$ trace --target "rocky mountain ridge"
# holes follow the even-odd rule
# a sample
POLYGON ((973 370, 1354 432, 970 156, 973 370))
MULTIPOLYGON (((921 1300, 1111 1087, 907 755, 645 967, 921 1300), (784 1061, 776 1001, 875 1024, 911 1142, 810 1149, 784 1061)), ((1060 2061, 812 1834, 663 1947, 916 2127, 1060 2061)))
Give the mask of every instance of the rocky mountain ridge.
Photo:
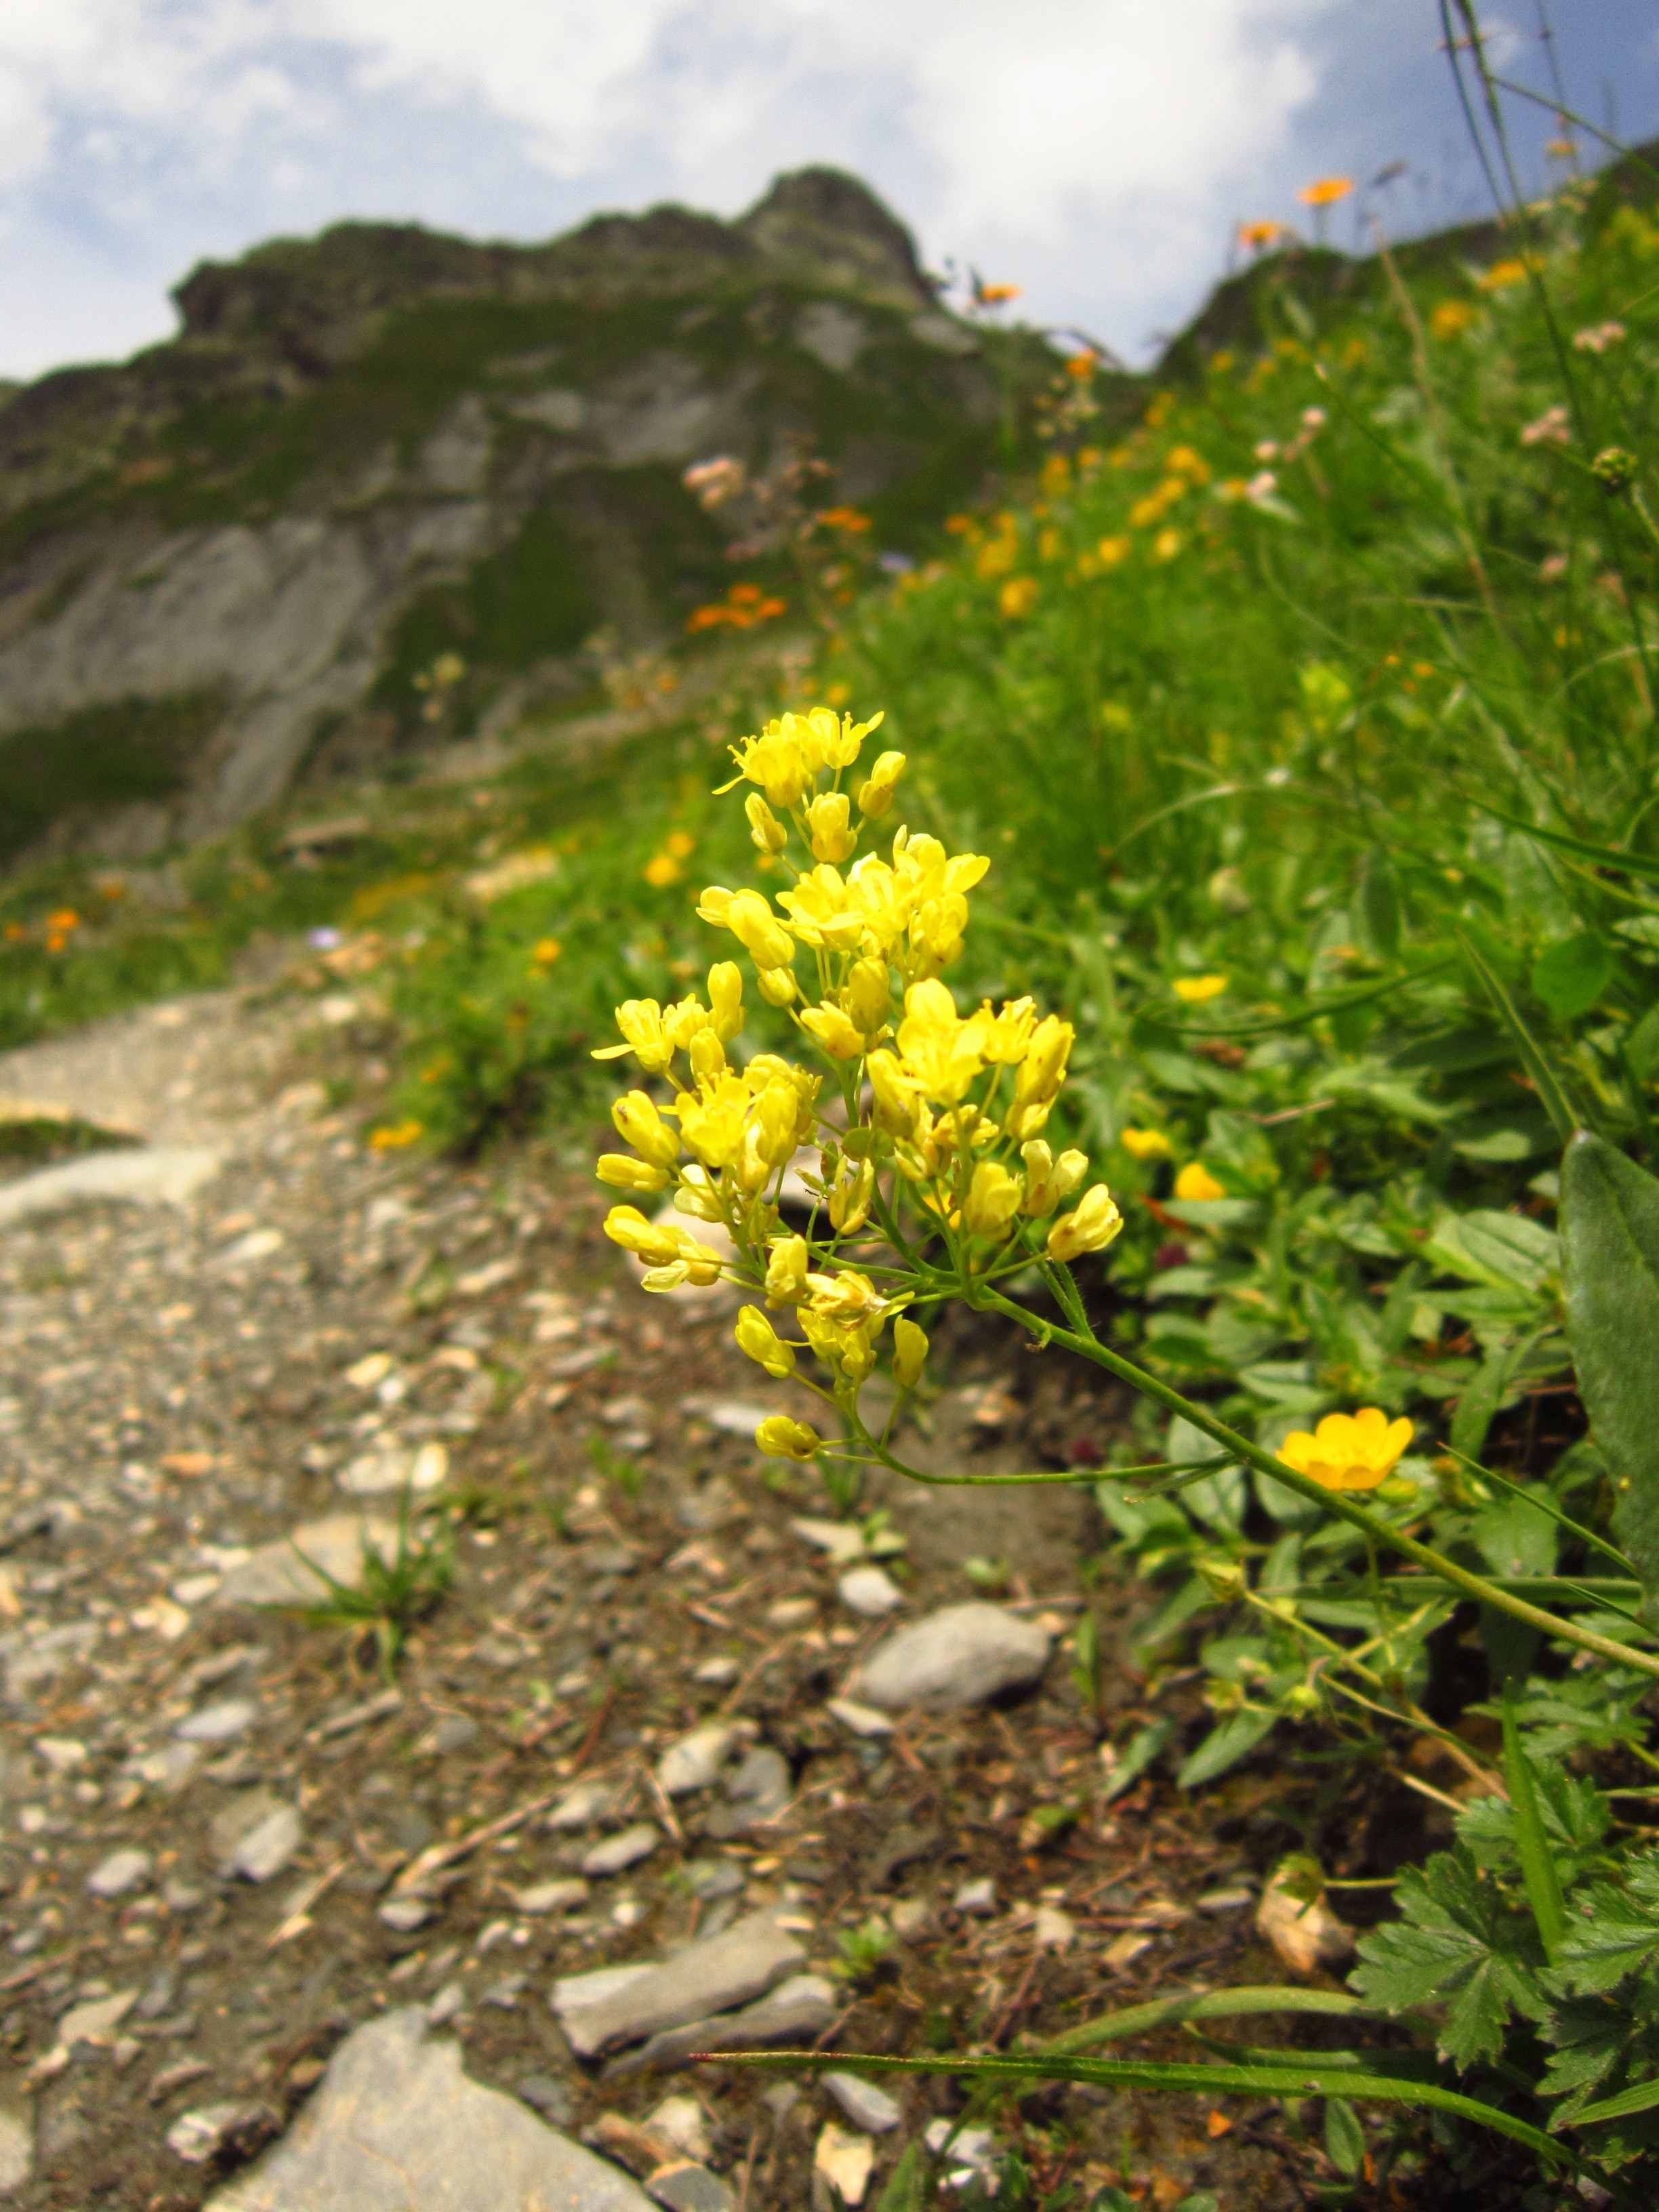
POLYGON ((544 246, 479 245, 410 227, 352 224, 197 269, 177 289, 180 335, 120 366, 58 371, 0 404, 0 860, 74 841, 123 858, 227 827, 278 796, 308 767, 371 765, 432 733, 430 670, 442 669, 442 735, 489 732, 592 689, 595 632, 623 653, 664 647, 741 573, 726 556, 739 519, 707 513, 680 481, 688 463, 725 453, 763 478, 810 448, 834 469, 824 495, 868 509, 882 544, 902 549, 987 478, 1010 410, 1052 363, 1039 339, 981 330, 943 311, 903 228, 854 179, 813 169, 785 177, 734 223, 671 207, 596 220, 544 246))

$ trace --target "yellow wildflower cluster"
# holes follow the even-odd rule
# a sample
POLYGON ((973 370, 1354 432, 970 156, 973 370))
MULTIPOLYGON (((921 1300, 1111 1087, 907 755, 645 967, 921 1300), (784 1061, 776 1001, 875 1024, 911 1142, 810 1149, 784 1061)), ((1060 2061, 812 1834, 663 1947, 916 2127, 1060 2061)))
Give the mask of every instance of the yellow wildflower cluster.
MULTIPOLYGON (((831 1373, 830 1395, 852 1407, 892 1319, 894 1375, 902 1389, 920 1380, 928 1341, 904 1307, 994 1280, 1043 1256, 1061 1262, 1106 1247, 1122 1226, 1116 1206, 1079 1151, 1054 1152, 1042 1134, 1066 1079, 1073 1029, 1024 998, 962 1013, 941 973, 963 952, 969 895, 990 864, 899 826, 885 852, 857 848, 892 810, 906 758, 889 750, 860 770, 858 757, 883 716, 862 723, 823 707, 780 717, 732 750, 751 836, 758 852, 792 879, 778 895, 715 885, 702 893, 699 915, 736 938, 765 1000, 787 1015, 827 1065, 817 1073, 769 1052, 732 1066, 725 1049, 744 1026, 744 975, 734 960, 709 969, 707 1005, 695 993, 672 1005, 630 1000, 616 1011, 623 1042, 596 1052, 600 1060, 630 1055, 670 1096, 635 1088, 615 1103, 612 1120, 630 1151, 599 1159, 600 1180, 634 1196, 673 1194, 656 1218, 630 1203, 611 1209, 606 1234, 643 1262, 645 1287, 665 1291, 731 1278, 793 1316, 800 1336, 781 1337, 757 1304, 744 1307, 736 1330, 741 1348, 775 1377, 793 1373, 797 1352, 810 1350, 831 1373), (805 1234, 786 1224, 780 1206, 784 1176, 799 1170, 813 1207, 805 1234), (675 1213, 720 1226, 730 1245, 718 1249, 672 1218, 675 1213)), ((757 1432, 763 1450, 805 1459, 820 1449, 811 1428, 778 1416, 757 1432)))

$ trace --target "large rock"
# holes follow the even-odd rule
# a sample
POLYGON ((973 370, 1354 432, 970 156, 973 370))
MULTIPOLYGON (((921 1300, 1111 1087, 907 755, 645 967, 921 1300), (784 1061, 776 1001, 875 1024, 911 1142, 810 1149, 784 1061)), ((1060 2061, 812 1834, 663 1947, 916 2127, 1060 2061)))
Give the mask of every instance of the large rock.
POLYGON ((769 1911, 747 1916, 723 1934, 692 1946, 632 1977, 594 2003, 580 1986, 589 1977, 554 1983, 552 2002, 574 2051, 586 2058, 721 2012, 764 1993, 805 1961, 805 1951, 769 1911))
POLYGON ((984 1703, 1005 1691, 1028 1686, 1042 1675, 1049 1655, 1048 1632, 985 1602, 967 1602, 942 1609, 891 1637, 870 1656, 852 1686, 858 1698, 891 1711, 914 1706, 939 1710, 960 1709, 984 1703))
POLYGON ((143 1205, 185 1205, 196 1190, 219 1171, 222 1162, 219 1153, 204 1146, 159 1146, 96 1152, 25 1176, 0 1191, 0 1224, 51 1212, 81 1200, 112 1200, 143 1205))
POLYGON ((543 2124, 522 2102, 467 2079, 456 2044, 428 2035, 422 2009, 406 2007, 357 2029, 337 2051, 318 2092, 288 2135, 253 2166, 208 2200, 214 2212, 651 2212, 649 2201, 627 2176, 543 2124))

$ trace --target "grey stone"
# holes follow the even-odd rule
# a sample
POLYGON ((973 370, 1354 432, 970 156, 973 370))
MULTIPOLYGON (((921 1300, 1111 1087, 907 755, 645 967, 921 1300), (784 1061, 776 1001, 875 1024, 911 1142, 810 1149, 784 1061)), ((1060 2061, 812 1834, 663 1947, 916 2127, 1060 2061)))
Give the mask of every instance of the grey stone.
POLYGON ((777 1818, 788 1808, 791 1796, 791 1778, 787 1764, 775 1748, 759 1744, 751 1748, 736 1771, 727 1778, 725 1786, 731 1805, 714 1810, 703 1822, 706 1833, 718 1838, 733 1837, 777 1818))
POLYGON ((463 1714, 445 1715, 435 1724, 431 1733, 432 1748, 440 1754, 452 1753, 465 1747, 476 1739, 479 1732, 477 1723, 469 1716, 463 1714))
POLYGON ((11 2195, 21 2189, 30 2175, 33 2154, 33 2131, 27 2113, 9 2106, 0 2106, 0 2197, 11 2195))
POLYGON ((647 1969, 600 2003, 583 2005, 574 2013, 560 1996, 566 1985, 556 1983, 552 2000, 571 2043, 581 2057, 592 2057, 738 2005, 767 1991, 805 1960, 799 1942, 779 1926, 773 1913, 751 1914, 720 1936, 647 1969))
POLYGON ((852 1687, 858 1698, 891 1711, 916 1706, 941 1710, 959 1709, 981 1704, 1006 1691, 1029 1686, 1042 1675, 1049 1655, 1048 1632, 988 1603, 971 1601, 944 1608, 890 1638, 866 1662, 852 1687))
POLYGON ((841 1577, 836 1587, 842 1603, 866 1618, 881 1618, 897 1609, 902 1601, 901 1593, 884 1569, 874 1565, 855 1566, 841 1577))
POLYGON ((991 1877, 981 1877, 965 1883, 958 1888, 952 1900, 956 1911, 967 1915, 985 1916, 995 1911, 995 1884, 991 1877))
POLYGON ((897 1900, 890 1910, 889 1917, 896 1934, 902 1940, 915 1942, 927 1936, 932 1930, 933 1917, 932 1906, 926 1899, 907 1899, 897 1900))
POLYGON ((823 2086, 848 2119, 869 2134, 881 2134, 893 2130, 902 2118, 902 2109, 896 2100, 879 2087, 850 2073, 838 2070, 826 2073, 821 2078, 823 2086))
POLYGON ((574 2101, 568 2091, 561 2084, 544 2075, 532 2075, 520 2081, 517 2091, 518 2096, 549 2122, 560 2128, 567 2128, 574 2124, 575 2114, 574 2101))
POLYGON ((732 2051, 766 2048, 814 2040, 836 2019, 842 2001, 833 1985, 822 1976, 806 1974, 791 1977, 751 2005, 716 2017, 708 2017, 653 2037, 639 2050, 614 2063, 609 2072, 620 2075, 647 2068, 667 2070, 679 2067, 694 2052, 710 2050, 732 2051))
POLYGON ((154 1865, 149 1854, 141 1849, 128 1847, 116 1850, 101 1861, 87 1880, 87 1887, 93 1895, 106 1899, 117 1899, 149 1883, 154 1865))
POLYGON ((514 1903, 520 1914, 532 1915, 561 1912, 574 1909, 586 1902, 590 1893, 587 1883, 581 1879, 568 1878, 550 1880, 514 1893, 514 1903))
POLYGON ((550 1992, 550 2002, 572 2045, 579 2052, 583 2051, 586 2032, 581 2024, 586 2016, 601 2014, 623 1990, 653 1970, 648 1960, 620 1966, 594 1970, 581 1975, 556 1979, 550 1992))
POLYGON ((112 2042, 115 2032, 138 1997, 137 1989, 82 2002, 68 2010, 57 2022, 57 2043, 63 2050, 72 2050, 78 2042, 103 2046, 112 2042))
POLYGON ((616 1799, 616 1790, 599 1782, 578 1784, 562 1796, 547 1816, 545 1826, 554 1832, 568 1832, 589 1826, 607 1815, 616 1799))
POLYGON ((720 1775, 737 1741, 735 1729, 714 1722, 699 1728, 671 1745, 658 1761, 657 1780, 664 1793, 671 1797, 687 1794, 708 1787, 720 1775))
POLYGON ((221 1154, 203 1146, 157 1146, 97 1152, 27 1175, 0 1190, 0 1224, 55 1210, 82 1200, 118 1200, 138 1204, 184 1206, 197 1189, 220 1170, 221 1154))
POLYGON ((198 1710, 178 1723, 173 1732, 177 1739, 186 1743, 215 1743, 232 1741, 247 1729, 257 1717, 258 1707, 250 1700, 233 1698, 221 1700, 198 1710))
POLYGON ((744 1868, 731 1859, 701 1859, 684 1862, 680 1872, 696 1899, 709 1903, 739 1893, 744 1887, 746 1878, 744 1868))
POLYGON ((427 2009, 425 2017, 429 2027, 436 2028, 447 2024, 464 2010, 466 2002, 466 1990, 460 1982, 453 1981, 444 1984, 434 1996, 427 2009))
POLYGON ((429 2038, 422 2010, 406 2007, 359 2028, 337 2050, 318 2090, 283 2141, 209 2201, 213 2212, 648 2212, 648 2201, 632 2179, 540 2122, 520 2100, 471 2081, 462 2071, 460 2051, 451 2039, 429 2038))
POLYGON ((216 1606, 316 1607, 329 1602, 331 1580, 353 1589, 361 1581, 365 1553, 385 1558, 395 1555, 398 1538, 395 1524, 349 1511, 296 1526, 287 1537, 256 1548, 246 1560, 227 1572, 214 1600, 216 1606))
POLYGON ((621 1831, 592 1847, 581 1858, 581 1871, 584 1875, 604 1876, 623 1871, 652 1854, 660 1841, 660 1834, 653 1825, 642 1821, 621 1831))
POLYGON ((277 1807, 241 1838, 228 1863, 227 1871, 256 1883, 264 1882, 286 1869, 302 1841, 303 1826, 298 1808, 289 1804, 277 1807))
POLYGON ((228 1875, 235 1870, 235 1859, 243 1842, 274 1815, 283 1810, 283 1801, 264 1788, 235 1793, 213 1820, 209 1829, 209 1845, 221 1872, 228 1875))
POLYGON ((648 2177, 646 2185, 649 2196, 670 2212, 734 2212, 738 2200, 725 2181, 704 2166, 688 2161, 658 2169, 648 2177))

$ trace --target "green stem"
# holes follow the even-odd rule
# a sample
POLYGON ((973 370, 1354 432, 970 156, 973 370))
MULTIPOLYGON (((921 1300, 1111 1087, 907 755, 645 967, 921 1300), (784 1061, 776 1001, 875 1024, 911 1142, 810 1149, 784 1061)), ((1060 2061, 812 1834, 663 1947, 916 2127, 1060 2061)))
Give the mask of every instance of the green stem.
POLYGON ((972 1302, 1002 1314, 1029 1331, 1046 1330, 1048 1340, 1103 1367, 1219 1443, 1231 1455, 1353 1525, 1388 1550, 1405 1555, 1470 1597, 1507 1613, 1555 1639, 1564 1640, 1659 1679, 1659 1656, 1638 1651, 1547 1612, 1456 1563, 1356 1503, 1346 1493, 1328 1490, 1235 1431, 1200 1406, 1102 1344, 1093 1336, 1042 1322, 1000 1292, 981 1291, 972 1302))

